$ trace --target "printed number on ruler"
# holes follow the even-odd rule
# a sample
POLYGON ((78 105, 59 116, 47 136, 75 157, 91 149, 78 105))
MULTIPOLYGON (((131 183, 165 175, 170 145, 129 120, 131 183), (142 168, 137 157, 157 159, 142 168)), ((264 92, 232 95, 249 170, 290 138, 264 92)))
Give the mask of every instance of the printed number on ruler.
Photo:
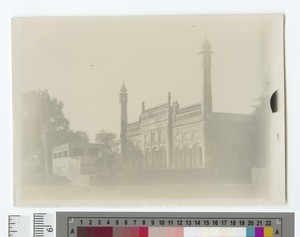
POLYGON ((34 213, 34 228, 33 233, 34 231, 34 237, 53 237, 54 235, 54 216, 53 214, 45 213, 34 213))

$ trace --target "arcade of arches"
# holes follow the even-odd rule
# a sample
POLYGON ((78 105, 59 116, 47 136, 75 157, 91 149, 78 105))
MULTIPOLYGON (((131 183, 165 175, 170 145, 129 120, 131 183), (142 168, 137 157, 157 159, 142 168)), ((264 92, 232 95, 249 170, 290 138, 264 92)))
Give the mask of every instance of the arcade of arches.
POLYGON ((204 163, 202 151, 202 148, 199 143, 195 142, 192 146, 188 144, 181 146, 176 144, 173 150, 173 154, 172 159, 168 163, 167 156, 168 158, 167 150, 165 146, 157 146, 149 147, 145 148, 145 152, 137 146, 134 146, 131 142, 130 144, 128 153, 129 155, 128 160, 132 169, 165 169, 169 168, 176 169, 189 169, 202 168, 204 167, 204 163))

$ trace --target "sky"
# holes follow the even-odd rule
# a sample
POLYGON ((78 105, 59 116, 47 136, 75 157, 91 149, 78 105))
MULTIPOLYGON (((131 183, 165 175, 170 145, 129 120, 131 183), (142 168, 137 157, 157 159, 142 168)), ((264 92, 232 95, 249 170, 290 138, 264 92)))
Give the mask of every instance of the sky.
POLYGON ((216 16, 138 17, 85 17, 53 18, 24 18, 14 19, 12 27, 12 35, 13 91, 16 102, 24 92, 35 89, 47 89, 50 95, 64 102, 64 112, 73 130, 87 131, 92 142, 98 130, 105 129, 120 134, 120 105, 118 95, 123 82, 128 90, 128 122, 136 121, 141 111, 141 102, 145 102, 147 108, 167 102, 167 94, 171 91, 172 101, 177 100, 181 106, 199 102, 201 70, 199 53, 205 38, 212 44, 212 96, 214 112, 222 112, 248 114, 255 99, 262 94, 264 82, 283 78, 282 16, 216 16))

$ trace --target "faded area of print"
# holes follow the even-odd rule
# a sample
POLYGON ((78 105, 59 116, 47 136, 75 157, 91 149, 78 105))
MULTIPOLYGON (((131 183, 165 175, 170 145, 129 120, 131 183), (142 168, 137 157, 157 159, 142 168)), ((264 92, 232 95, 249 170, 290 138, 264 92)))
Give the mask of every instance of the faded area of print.
POLYGON ((19 206, 68 205, 167 205, 254 204, 284 203, 285 199, 284 75, 283 50, 283 16, 251 16, 114 17, 60 18, 15 18, 12 25, 14 124, 14 188, 15 204, 19 206))

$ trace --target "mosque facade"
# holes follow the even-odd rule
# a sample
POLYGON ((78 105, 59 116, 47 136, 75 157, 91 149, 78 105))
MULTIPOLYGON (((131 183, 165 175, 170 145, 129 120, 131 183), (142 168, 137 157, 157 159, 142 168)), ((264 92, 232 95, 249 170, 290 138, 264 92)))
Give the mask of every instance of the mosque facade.
POLYGON ((255 141, 255 137, 257 124, 251 115, 213 112, 212 104, 211 61, 212 54, 210 42, 204 40, 200 54, 201 80, 201 88, 199 88, 200 101, 190 105, 182 107, 177 101, 172 101, 171 93, 168 93, 165 103, 147 109, 142 101, 141 113, 137 121, 132 123, 128 123, 127 118, 127 104, 128 93, 125 84, 122 85, 119 95, 121 107, 121 130, 120 134, 121 146, 121 155, 124 168, 130 170, 180 169, 192 169, 207 170, 208 172, 229 174, 230 173, 250 174, 252 168, 258 165, 257 161, 259 157, 253 158, 251 150, 261 148, 255 141))

